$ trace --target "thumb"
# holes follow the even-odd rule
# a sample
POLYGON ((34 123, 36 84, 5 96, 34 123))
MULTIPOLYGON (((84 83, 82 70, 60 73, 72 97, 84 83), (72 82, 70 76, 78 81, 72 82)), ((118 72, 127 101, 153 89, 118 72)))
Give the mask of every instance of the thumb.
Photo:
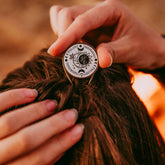
POLYGON ((113 57, 112 53, 113 55, 112 51, 113 52, 111 48, 110 50, 108 46, 106 46, 108 45, 104 43, 103 45, 103 43, 99 45, 96 49, 98 55, 98 59, 100 67, 102 68, 106 68, 112 65, 113 60, 112 55, 113 57))
POLYGON ((106 43, 101 43, 96 49, 98 56, 99 64, 101 68, 106 68, 112 65, 112 63, 127 63, 129 59, 127 58, 129 58, 128 53, 130 49, 130 44, 126 44, 126 41, 124 39, 120 39, 118 40, 106 43))

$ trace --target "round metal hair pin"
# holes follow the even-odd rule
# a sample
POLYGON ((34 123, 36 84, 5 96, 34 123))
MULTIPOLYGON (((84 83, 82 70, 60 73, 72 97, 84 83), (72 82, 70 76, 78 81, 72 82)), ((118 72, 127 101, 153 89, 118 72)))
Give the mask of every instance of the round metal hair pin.
MULTIPOLYGON (((91 76, 93 77, 94 74, 98 68, 98 58, 96 52, 93 47, 92 47, 87 44, 81 43, 77 43, 79 44, 75 44, 68 48, 65 53, 63 59, 63 65, 65 72, 66 72, 70 75, 76 78, 87 78, 91 76)), ((71 81, 69 77, 68 79, 71 81)))

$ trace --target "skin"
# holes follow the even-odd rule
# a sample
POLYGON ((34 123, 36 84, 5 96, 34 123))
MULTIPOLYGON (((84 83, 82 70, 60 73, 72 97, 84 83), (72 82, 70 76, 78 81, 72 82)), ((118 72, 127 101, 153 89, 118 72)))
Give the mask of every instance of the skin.
POLYGON ((99 63, 100 67, 104 68, 109 67, 112 63, 124 63, 138 69, 148 69, 150 70, 161 67, 165 65, 165 40, 161 37, 159 33, 136 17, 127 7, 118 0, 106 0, 104 2, 89 6, 77 6, 71 7, 53 6, 50 11, 50 15, 51 25, 54 32, 56 34, 59 36, 56 42, 49 48, 48 53, 54 56, 56 56, 66 50, 66 48, 82 39, 90 43, 96 45, 97 55, 98 53, 99 63))
MULTIPOLYGON (((124 5, 118 0, 107 0, 103 2, 88 6, 77 6, 71 7, 53 6, 50 11, 50 16, 52 28, 55 34, 59 36, 58 40, 49 48, 48 52, 52 55, 56 56, 65 51, 68 46, 79 41, 83 38, 84 40, 89 41, 95 45, 98 55, 100 67, 104 68, 108 67, 113 63, 125 63, 135 68, 148 69, 152 69, 161 67, 165 65, 165 40, 153 29, 140 20, 124 5)), ((0 116, 0 164, 13 164, 20 165, 25 164, 41 165, 52 164, 62 157, 63 153, 73 145, 80 140, 83 133, 84 127, 82 124, 74 125, 78 116, 76 110, 66 110, 54 115, 53 113, 57 105, 56 101, 45 100, 41 102, 35 103, 5 114, 0 116)), ((38 94, 35 90, 27 89, 15 89, 0 94, 0 112, 4 112, 10 107, 32 102, 38 94)))
MULTIPOLYGON (((61 112, 57 114, 53 114, 57 106, 57 102, 54 100, 46 100, 28 105, 10 112, 8 112, 0 116, 0 164, 28 165, 31 164, 36 165, 40 164, 41 165, 52 164, 62 157, 65 151, 77 142, 79 141, 83 133, 84 126, 81 124, 74 125, 78 117, 78 113, 75 109, 67 110, 61 112)), ((18 89, 10 90, 6 92, 0 93, 0 112, 4 112, 9 108, 15 106, 24 104, 32 102, 36 98, 37 94, 37 90, 27 89, 18 89)))

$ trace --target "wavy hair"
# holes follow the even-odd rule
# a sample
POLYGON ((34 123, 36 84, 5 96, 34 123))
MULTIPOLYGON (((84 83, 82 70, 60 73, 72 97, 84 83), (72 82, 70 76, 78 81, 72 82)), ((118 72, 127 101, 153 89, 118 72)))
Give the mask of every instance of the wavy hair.
POLYGON ((47 99, 56 99, 59 104, 56 113, 68 108, 76 108, 79 113, 78 123, 84 123, 85 127, 85 131, 83 137, 79 142, 66 152, 64 156, 55 164, 59 165, 106 165, 110 164, 115 165, 140 165, 145 164, 156 165, 161 165, 165 163, 165 145, 158 131, 148 114, 146 109, 131 87, 131 78, 125 65, 121 64, 114 64, 109 68, 103 69, 99 68, 90 84, 88 84, 89 79, 78 79, 72 78, 73 85, 70 83, 63 69, 62 64, 61 56, 57 57, 53 57, 47 54, 45 49, 40 54, 35 56, 29 61, 25 63, 23 67, 17 69, 8 74, 1 84, 0 89, 1 92, 11 89, 26 87, 28 88, 37 89, 39 94, 35 101, 35 102, 47 99))

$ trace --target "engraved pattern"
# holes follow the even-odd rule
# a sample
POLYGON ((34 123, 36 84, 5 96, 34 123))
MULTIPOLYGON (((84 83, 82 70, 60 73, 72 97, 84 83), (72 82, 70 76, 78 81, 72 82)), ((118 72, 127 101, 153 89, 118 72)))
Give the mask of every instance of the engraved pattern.
POLYGON ((63 60, 63 64, 67 72, 71 75, 78 78, 85 78, 89 77, 93 74, 95 73, 98 68, 98 62, 97 55, 95 51, 92 47, 88 45, 83 43, 79 43, 79 44, 72 45, 72 46, 68 48, 64 56, 63 60))

